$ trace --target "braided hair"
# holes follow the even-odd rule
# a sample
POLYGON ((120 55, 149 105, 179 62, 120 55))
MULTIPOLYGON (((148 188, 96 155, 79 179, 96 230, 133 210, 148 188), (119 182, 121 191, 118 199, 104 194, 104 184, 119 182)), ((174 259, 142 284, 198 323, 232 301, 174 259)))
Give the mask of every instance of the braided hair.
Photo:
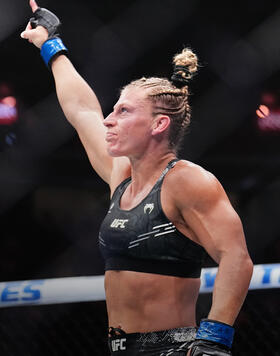
POLYGON ((181 145, 185 133, 190 123, 191 111, 188 99, 189 93, 188 84, 193 75, 197 71, 198 63, 197 56, 188 48, 184 48, 181 53, 177 54, 173 57, 173 73, 170 80, 156 77, 143 78, 133 81, 124 88, 134 86, 149 90, 148 91, 148 98, 152 101, 154 109, 154 114, 161 114, 168 115, 171 120, 169 131, 169 147, 177 151, 181 145))

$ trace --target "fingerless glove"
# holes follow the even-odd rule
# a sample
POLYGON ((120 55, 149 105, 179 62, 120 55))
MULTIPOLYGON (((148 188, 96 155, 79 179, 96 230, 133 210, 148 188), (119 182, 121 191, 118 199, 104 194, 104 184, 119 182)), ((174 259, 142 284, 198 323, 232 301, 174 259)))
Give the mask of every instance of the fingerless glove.
POLYGON ((43 26, 48 32, 48 38, 43 44, 41 48, 41 55, 45 63, 50 70, 51 67, 51 63, 58 55, 65 54, 67 55, 68 51, 61 39, 58 30, 61 25, 59 18, 55 14, 48 10, 44 8, 38 8, 34 13, 32 18, 30 19, 30 23, 32 28, 36 28, 38 26, 43 26))

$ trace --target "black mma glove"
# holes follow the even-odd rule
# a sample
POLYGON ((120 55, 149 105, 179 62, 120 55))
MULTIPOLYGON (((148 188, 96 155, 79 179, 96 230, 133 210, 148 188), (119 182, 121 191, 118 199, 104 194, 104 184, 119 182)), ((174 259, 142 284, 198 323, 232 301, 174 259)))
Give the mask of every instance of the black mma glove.
POLYGON ((30 19, 30 23, 32 28, 36 28, 38 26, 43 26, 48 32, 48 39, 43 44, 41 48, 41 55, 48 68, 50 68, 52 60, 59 55, 68 53, 67 49, 64 45, 62 41, 58 32, 58 28, 62 25, 59 19, 55 14, 48 10, 44 8, 39 7, 34 13, 32 18, 30 19))
POLYGON ((59 37, 58 29, 61 25, 61 23, 59 19, 55 14, 48 10, 44 8, 39 8, 34 12, 33 16, 34 15, 30 20, 30 24, 33 29, 40 25, 47 29, 49 36, 49 38, 55 37, 59 37))
POLYGON ((190 356, 209 356, 228 356, 233 354, 229 351, 231 350, 226 350, 223 346, 209 341, 203 340, 196 340, 192 345, 190 356))
POLYGON ((198 330, 196 336, 196 340, 193 342, 190 355, 193 356, 227 356, 232 355, 230 350, 232 345, 234 333, 234 328, 227 324, 218 321, 207 319, 202 319, 198 330))

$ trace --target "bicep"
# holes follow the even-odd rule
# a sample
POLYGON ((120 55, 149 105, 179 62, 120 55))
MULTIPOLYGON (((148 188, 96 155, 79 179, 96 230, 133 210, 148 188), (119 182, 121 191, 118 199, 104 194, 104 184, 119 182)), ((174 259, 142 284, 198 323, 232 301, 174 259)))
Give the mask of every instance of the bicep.
POLYGON ((247 250, 242 224, 242 223, 237 213, 232 206, 226 194, 217 180, 202 188, 200 194, 190 206, 183 209, 183 218, 194 233, 197 239, 197 242, 202 245, 213 259, 218 263, 223 255, 232 251, 237 250, 246 252, 247 250))
POLYGON ((111 196, 112 196, 117 186, 123 181, 127 178, 131 176, 131 167, 129 159, 126 157, 117 157, 113 159, 113 167, 111 176, 110 185, 111 196))
POLYGON ((78 134, 82 144, 85 150, 89 160, 93 168, 96 172, 105 182, 109 183, 111 175, 113 163, 112 158, 108 153, 106 148, 105 133, 105 128, 99 115, 90 112, 88 113, 79 113, 79 117, 77 118, 75 128, 78 134))
POLYGON ((245 242, 242 224, 240 218, 230 205, 230 203, 225 201, 220 201, 208 212, 203 212, 195 210, 190 214, 187 219, 190 226, 195 233, 199 242, 207 251, 212 258, 217 262, 218 262, 223 254, 227 253, 236 248, 245 248, 245 242))

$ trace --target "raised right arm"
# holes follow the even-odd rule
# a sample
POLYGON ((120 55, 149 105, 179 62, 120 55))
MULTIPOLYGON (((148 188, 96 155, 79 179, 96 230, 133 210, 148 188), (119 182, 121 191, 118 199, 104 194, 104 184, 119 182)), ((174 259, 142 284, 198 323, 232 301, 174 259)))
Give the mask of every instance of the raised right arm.
POLYGON ((52 70, 55 82, 57 96, 62 109, 67 119, 76 130, 85 149, 89 159, 93 167, 103 180, 110 184, 111 176, 113 165, 113 159, 108 154, 106 149, 105 134, 106 129, 103 123, 103 114, 98 99, 93 91, 82 77, 80 76, 66 56, 61 55, 52 62, 52 70))
MULTIPOLYGON (((53 56, 52 61, 49 62, 54 77, 57 96, 62 109, 67 119, 77 132, 93 167, 103 180, 108 183, 113 191, 118 183, 129 175, 130 167, 128 159, 124 157, 112 158, 107 152, 105 138, 106 127, 103 124, 103 114, 97 97, 92 89, 76 70, 66 55, 62 53, 58 56, 53 56)), ((57 27, 53 26, 51 29, 47 29, 50 21, 47 21, 46 27, 40 26, 40 21, 36 28, 32 28, 29 22, 26 29, 20 36, 27 39, 36 46, 41 49, 42 45, 53 35, 50 31, 56 31, 57 27)), ((38 6, 35 0, 30 0, 30 5, 33 13, 38 10, 38 6)), ((50 13, 51 19, 47 20, 59 21, 54 14, 50 13)))
POLYGON ((57 96, 62 109, 67 119, 76 130, 83 145, 93 168, 102 179, 109 184, 112 192, 118 184, 130 174, 130 167, 129 160, 125 157, 112 158, 107 151, 105 137, 106 129, 103 123, 103 114, 98 100, 95 94, 88 84, 79 74, 66 56, 62 55, 56 58, 52 63, 52 70, 55 81, 57 96))

